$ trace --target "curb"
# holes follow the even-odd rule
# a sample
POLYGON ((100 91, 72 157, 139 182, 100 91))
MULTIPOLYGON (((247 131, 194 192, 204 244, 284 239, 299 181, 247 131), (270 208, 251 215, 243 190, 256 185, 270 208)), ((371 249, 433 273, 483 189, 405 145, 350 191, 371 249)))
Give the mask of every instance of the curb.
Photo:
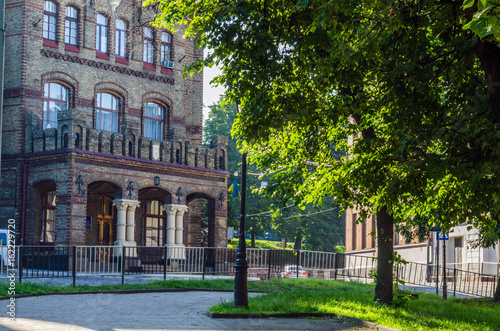
POLYGON ((231 318, 235 319, 237 318, 242 319, 249 318, 247 319, 256 318, 306 318, 310 317, 325 318, 337 318, 343 320, 362 326, 375 330, 384 331, 400 331, 396 329, 377 324, 372 322, 361 320, 357 318, 347 316, 333 313, 283 313, 269 314, 247 313, 218 313, 208 312, 208 316, 212 318, 231 318))
POLYGON ((401 331, 398 329, 396 329, 381 325, 379 325, 373 322, 365 321, 360 319, 339 314, 337 317, 343 320, 346 320, 355 324, 356 324, 370 328, 374 330, 387 331, 401 331))
POLYGON ((338 315, 333 313, 273 313, 269 314, 259 313, 218 313, 208 312, 208 315, 213 318, 235 318, 233 319, 240 318, 280 318, 297 318, 318 317, 338 317, 338 315))

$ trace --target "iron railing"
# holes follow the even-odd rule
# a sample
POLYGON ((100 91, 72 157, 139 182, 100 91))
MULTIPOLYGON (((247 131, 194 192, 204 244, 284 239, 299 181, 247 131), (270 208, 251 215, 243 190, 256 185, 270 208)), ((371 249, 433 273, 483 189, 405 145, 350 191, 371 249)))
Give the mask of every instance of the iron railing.
MULTIPOLYGON (((200 275, 204 279, 205 275, 224 276, 234 276, 235 272, 236 248, 196 247, 94 246, 78 246, 15 246, 15 261, 0 258, 0 279, 11 278, 13 274, 21 281, 28 278, 72 277, 75 285, 77 277, 121 275, 123 284, 125 276, 141 274, 163 274, 165 280, 167 274, 181 274, 200 275)), ((310 278, 339 279, 348 281, 373 282, 373 272, 377 267, 377 259, 372 257, 338 254, 330 252, 259 249, 248 248, 247 255, 249 276, 264 279, 280 277, 299 277, 299 273, 288 275, 284 272, 287 266, 301 266, 310 278)), ((436 294, 442 287, 443 281, 446 279, 448 294, 465 294, 484 297, 493 297, 499 275, 489 274, 448 267, 443 275, 443 267, 430 264, 409 262, 395 266, 394 276, 408 284, 418 285, 436 289, 436 294)))

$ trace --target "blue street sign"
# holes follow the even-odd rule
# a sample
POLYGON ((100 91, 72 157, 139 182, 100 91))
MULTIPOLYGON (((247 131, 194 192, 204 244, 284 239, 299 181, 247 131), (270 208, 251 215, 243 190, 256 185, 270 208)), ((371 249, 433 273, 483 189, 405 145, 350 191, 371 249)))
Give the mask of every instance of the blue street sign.
POLYGON ((439 232, 439 240, 449 240, 449 233, 445 233, 444 239, 441 232, 440 234, 439 232))
POLYGON ((92 216, 86 216, 86 229, 91 229, 92 222, 91 217, 92 216))

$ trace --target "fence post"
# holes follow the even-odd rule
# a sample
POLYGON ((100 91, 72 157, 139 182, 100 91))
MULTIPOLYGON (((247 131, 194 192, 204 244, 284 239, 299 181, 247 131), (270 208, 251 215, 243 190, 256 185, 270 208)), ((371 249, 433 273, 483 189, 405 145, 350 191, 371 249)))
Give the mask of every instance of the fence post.
POLYGON ((295 251, 297 252, 296 265, 296 278, 299 278, 299 266, 300 252, 299 250, 295 251))
POLYGON ((125 269, 125 246, 122 246, 121 266, 121 274, 122 278, 121 282, 123 286, 124 283, 125 269))
POLYGON ((167 247, 168 246, 164 245, 164 250, 163 255, 164 259, 163 263, 164 269, 163 271, 164 281, 166 280, 167 261, 167 256, 168 250, 167 252, 167 247))
POLYGON ((272 249, 269 249, 268 260, 268 280, 270 279, 271 271, 271 259, 272 249))
POLYGON ((73 282, 73 286, 76 286, 76 257, 76 245, 73 245, 73 253, 72 270, 73 282))
POLYGON ((202 280, 205 280, 206 262, 206 246, 203 247, 203 251, 202 268, 202 280))
POLYGON ((22 282, 23 270, 23 247, 21 244, 19 247, 19 265, 18 263, 19 269, 19 282, 22 282))
POLYGON ((335 253, 334 254, 334 265, 333 263, 334 269, 334 279, 337 280, 337 255, 339 254, 335 253))
POLYGON ((454 281, 453 279, 454 283, 454 294, 453 294, 456 298, 456 267, 454 269, 454 274, 453 272, 454 281))

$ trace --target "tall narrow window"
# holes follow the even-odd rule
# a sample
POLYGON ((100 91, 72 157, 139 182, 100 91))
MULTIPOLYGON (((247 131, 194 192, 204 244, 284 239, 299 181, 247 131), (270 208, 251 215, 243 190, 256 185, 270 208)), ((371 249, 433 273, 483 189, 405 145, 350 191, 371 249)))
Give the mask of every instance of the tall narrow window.
POLYGON ((145 27, 143 31, 144 31, 143 48, 143 62, 149 63, 153 63, 153 33, 152 29, 148 28, 145 27))
POLYGON ((108 51, 108 19, 104 16, 100 14, 97 14, 96 35, 96 51, 103 53, 107 53, 108 51))
POLYGON ((43 31, 43 38, 55 41, 57 40, 57 5, 50 1, 44 1, 44 8, 43 31))
POLYGON ((357 248, 357 232, 356 234, 357 229, 356 224, 357 218, 357 214, 353 214, 352 217, 352 250, 356 250, 357 248))
POLYGON ((172 68, 173 66, 173 61, 172 63, 170 58, 171 46, 171 38, 170 34, 163 32, 162 31, 161 48, 161 64, 162 66, 172 68))
POLYGON ((364 249, 366 248, 366 221, 367 220, 363 221, 361 228, 362 226, 362 241, 361 248, 364 249))
POLYGON ((376 215, 375 213, 372 217, 372 233, 373 231, 374 235, 372 235, 372 248, 375 248, 376 246, 376 215))
POLYGON ((156 139, 161 141, 163 136, 164 118, 164 108, 155 103, 150 102, 145 104, 144 109, 145 109, 144 114, 144 136, 151 139, 156 139))
POLYGON ((397 245, 399 245, 400 241, 399 234, 397 231, 396 227, 394 227, 394 243, 392 244, 397 245))
POLYGON ((124 58, 126 57, 126 34, 127 26, 125 22, 117 18, 116 23, 115 43, 116 45, 116 56, 124 58))
POLYGON ((57 115, 58 111, 68 109, 68 89, 61 85, 57 83, 47 83, 44 87, 44 94, 43 117, 43 129, 58 128, 57 115))
POLYGON ((144 246, 163 246, 165 243, 165 233, 164 229, 165 225, 165 217, 163 213, 162 206, 162 202, 158 200, 148 200, 144 202, 144 221, 145 227, 144 231, 145 239, 144 246))
POLYGON ((114 96, 108 93, 100 93, 97 95, 96 106, 96 130, 103 130, 113 132, 118 132, 118 122, 119 100, 114 96))
POLYGON ((65 42, 66 44, 77 45, 78 41, 78 11, 73 7, 68 6, 66 9, 65 33, 65 42))
POLYGON ((56 200, 56 196, 55 191, 49 191, 41 194, 41 229, 40 242, 54 242, 55 238, 55 222, 56 200))

